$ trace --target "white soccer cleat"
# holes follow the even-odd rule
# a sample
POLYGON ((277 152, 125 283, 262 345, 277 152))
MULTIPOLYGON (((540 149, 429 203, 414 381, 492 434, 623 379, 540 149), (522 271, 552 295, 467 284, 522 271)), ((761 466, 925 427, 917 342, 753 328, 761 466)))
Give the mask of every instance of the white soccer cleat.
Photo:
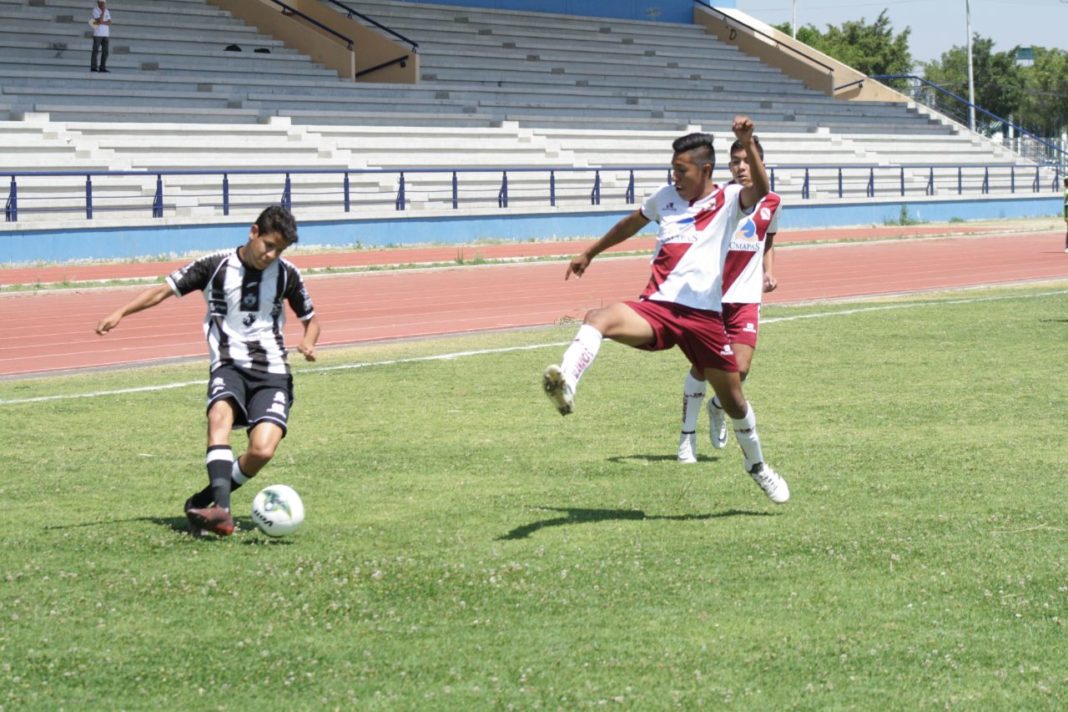
POLYGON ((788 485, 784 479, 780 476, 766 463, 759 463, 749 471, 750 475, 773 502, 780 504, 787 502, 790 496, 788 485))
POLYGON ((543 388, 547 396, 561 414, 566 415, 572 413, 574 408, 574 394, 572 386, 568 384, 559 366, 551 365, 543 372, 543 388))
POLYGON ((696 436, 694 432, 684 433, 680 433, 680 437, 677 454, 677 459, 679 463, 688 464, 693 464, 697 462, 696 453, 696 436))
POLYGON ((714 448, 719 449, 725 448, 728 436, 727 424, 727 420, 725 412, 721 407, 717 407, 713 400, 709 400, 706 407, 709 415, 709 434, 710 440, 714 448))

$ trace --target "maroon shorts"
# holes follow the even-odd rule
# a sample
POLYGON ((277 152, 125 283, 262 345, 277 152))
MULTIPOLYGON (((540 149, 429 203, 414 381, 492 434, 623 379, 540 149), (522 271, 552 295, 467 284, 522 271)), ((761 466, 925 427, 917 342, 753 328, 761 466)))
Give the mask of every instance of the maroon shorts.
POLYGON ((652 351, 667 350, 677 345, 691 363, 699 369, 710 368, 727 372, 738 372, 738 366, 720 313, 696 309, 673 303, 647 300, 624 302, 649 323, 654 333, 654 341, 640 348, 652 351))
POLYGON ((735 304, 725 303, 723 307, 723 318, 725 327, 732 344, 741 344, 756 348, 759 327, 760 305, 755 303, 739 303, 735 304))

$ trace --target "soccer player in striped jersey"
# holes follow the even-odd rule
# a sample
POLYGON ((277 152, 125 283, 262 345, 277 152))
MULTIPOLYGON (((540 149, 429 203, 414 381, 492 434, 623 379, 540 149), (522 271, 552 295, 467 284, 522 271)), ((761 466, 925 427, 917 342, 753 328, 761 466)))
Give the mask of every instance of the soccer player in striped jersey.
POLYGON ((209 485, 189 498, 184 509, 195 536, 207 531, 228 537, 236 528, 230 512, 231 493, 257 474, 269 462, 287 431, 288 414, 293 401, 292 379, 283 338, 286 302, 303 324, 303 336, 296 348, 308 361, 315 361, 320 328, 310 296, 296 267, 280 255, 298 239, 296 222, 288 210, 276 205, 266 208, 250 228, 247 242, 237 248, 209 254, 168 275, 164 284, 148 289, 97 323, 96 332, 103 336, 115 328, 124 317, 155 306, 173 296, 181 296, 201 290, 208 306, 203 326, 211 357, 207 401, 208 437, 206 459, 209 485), (230 444, 231 429, 246 427, 249 441, 245 453, 235 460, 230 444))
MULTIPOLYGON (((774 272, 774 241, 781 209, 781 199, 777 194, 769 192, 747 214, 732 237, 725 261, 723 295, 723 319, 737 362, 741 380, 745 381, 750 369, 757 342, 762 294, 778 287, 774 272)), ((691 368, 683 383, 683 416, 677 456, 679 463, 696 463, 696 425, 707 390, 705 377, 697 368, 691 368)), ((708 403, 710 441, 716 449, 725 448, 728 436, 726 416, 715 395, 708 403)), ((745 146, 737 141, 731 146, 729 168, 733 182, 747 187, 752 184, 745 146)), ((758 139, 754 135, 753 144, 763 161, 764 151, 758 139)))
POLYGON ((789 500, 789 486, 765 461, 756 426, 756 418, 743 392, 737 363, 721 317, 725 259, 733 235, 753 207, 770 193, 767 174, 757 151, 753 147, 753 121, 741 115, 732 122, 735 136, 746 149, 752 184, 718 186, 711 180, 715 160, 712 135, 690 134, 673 141, 672 182, 648 197, 640 209, 618 221, 605 235, 570 261, 564 278, 583 275, 597 255, 631 237, 652 220, 659 226, 650 279, 639 300, 615 303, 589 312, 559 365, 549 365, 543 373, 543 390, 563 416, 574 409, 574 394, 581 377, 594 360, 605 337, 644 350, 664 350, 676 345, 712 385, 725 411, 732 419, 747 471, 770 499, 779 504, 789 500))

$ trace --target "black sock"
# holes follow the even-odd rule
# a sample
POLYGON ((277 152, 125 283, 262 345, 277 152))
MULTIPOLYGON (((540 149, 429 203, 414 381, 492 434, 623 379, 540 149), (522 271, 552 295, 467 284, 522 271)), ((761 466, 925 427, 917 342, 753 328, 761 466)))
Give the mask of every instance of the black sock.
MULTIPOLYGON (((204 508, 210 506, 214 501, 214 491, 210 484, 203 489, 192 496, 188 502, 189 507, 194 508, 204 508)), ((244 473, 240 468, 239 461, 235 459, 231 470, 230 489, 231 493, 239 488, 252 477, 244 473)))
POLYGON ((229 510, 230 506, 231 482, 231 471, 233 463, 233 454, 231 448, 227 445, 209 446, 207 451, 206 460, 209 481, 213 500, 216 506, 229 510))

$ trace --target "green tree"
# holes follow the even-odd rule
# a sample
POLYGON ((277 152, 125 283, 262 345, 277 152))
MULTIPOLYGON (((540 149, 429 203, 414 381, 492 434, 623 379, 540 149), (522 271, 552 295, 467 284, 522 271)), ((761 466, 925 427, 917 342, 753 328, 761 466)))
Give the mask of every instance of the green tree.
MULTIPOLYGON (((1015 62, 1016 48, 1008 52, 993 52, 994 40, 977 35, 973 36, 972 49, 975 105, 1000 117, 1016 116, 1024 97, 1024 76, 1022 70, 1015 62)), ((924 78, 967 100, 968 93, 967 48, 956 46, 941 55, 940 59, 924 65, 924 78)), ((959 119, 967 115, 967 106, 949 101, 944 97, 938 97, 936 108, 959 119)), ((979 112, 976 116, 977 130, 989 133, 1001 127, 999 122, 979 112)))
POLYGON ((1068 53, 1062 50, 1034 47, 1034 66, 1021 68, 1024 91, 1016 114, 1018 123, 1037 135, 1048 137, 1057 137, 1068 128, 1068 53))
MULTIPOLYGON (((798 40, 868 75, 911 74, 913 61, 909 48, 910 27, 895 35, 887 14, 887 10, 883 10, 872 24, 868 24, 864 18, 858 21, 847 21, 839 27, 828 25, 825 33, 810 24, 799 27, 796 34, 798 40)), ((792 31, 788 22, 775 27, 788 34, 792 31)))

